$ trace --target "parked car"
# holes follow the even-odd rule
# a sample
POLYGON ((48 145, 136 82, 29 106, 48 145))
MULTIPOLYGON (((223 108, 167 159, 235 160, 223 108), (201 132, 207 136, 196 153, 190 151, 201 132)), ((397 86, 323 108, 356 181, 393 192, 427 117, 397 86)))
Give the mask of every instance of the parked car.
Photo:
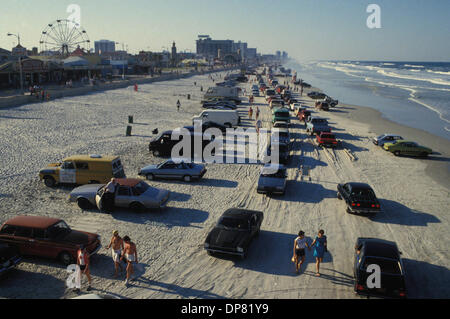
POLYGON ((236 208, 233 208, 226 211, 221 217, 216 225, 208 235, 203 246, 210 256, 216 253, 238 256, 244 259, 247 257, 250 245, 253 239, 259 235, 262 222, 264 218, 264 214, 258 211, 254 211, 236 208))
POLYGON ((177 163, 171 160, 167 161, 157 165, 150 165, 143 168, 139 171, 138 175, 146 177, 148 180, 161 179, 180 179, 186 182, 190 182, 193 180, 197 180, 202 178, 207 171, 205 165, 190 163, 177 163))
POLYGON ((232 110, 236 110, 237 108, 238 107, 234 104, 226 102, 205 102, 202 107, 206 109, 217 109, 232 110))
POLYGON ((40 170, 39 175, 40 178, 47 187, 53 187, 59 184, 79 184, 77 185, 108 182, 112 177, 121 178, 125 177, 124 169, 120 157, 116 156, 88 155, 78 155, 64 158, 62 162, 49 164, 47 168, 40 170))
POLYGON ((329 107, 330 108, 328 103, 323 101, 316 101, 315 104, 315 108, 321 110, 325 111, 329 111, 329 107))
MULTIPOLYGON (((150 186, 145 182, 139 179, 117 179, 117 184, 114 196, 114 203, 115 207, 128 208, 135 211, 140 212, 150 209, 160 209, 165 208, 169 200, 170 192, 167 190, 160 189, 150 186)), ((105 184, 99 184, 95 185, 85 185, 77 188, 72 191, 69 196, 69 202, 76 202, 81 209, 88 209, 94 207, 100 208, 100 201, 105 189, 105 184)))
POLYGON ((273 142, 271 142, 267 147, 267 148, 263 156, 263 160, 265 164, 271 163, 274 164, 287 164, 290 160, 290 153, 291 149, 289 144, 273 142), (273 162, 272 158, 272 154, 275 154, 278 153, 278 157, 273 162))
POLYGON ((76 261, 77 252, 82 244, 84 245, 91 256, 95 254, 101 249, 101 237, 97 234, 73 230, 61 219, 32 216, 19 216, 6 221, 2 226, 0 230, 0 241, 18 249, 20 254, 24 256, 34 256, 50 258, 59 260, 65 265, 70 265, 76 261))
MULTIPOLYGON (((208 121, 210 122, 201 122, 201 132, 205 133, 208 129, 212 128, 216 128, 220 130, 222 133, 226 133, 227 127, 223 125, 214 122, 208 121)), ((195 133, 195 126, 185 126, 184 128, 188 129, 191 133, 195 133)), ((208 136, 208 135, 209 134, 205 135, 208 136)))
POLYGON ((273 128, 283 128, 288 129, 289 127, 289 123, 288 123, 284 121, 278 121, 274 123, 273 124, 273 128))
POLYGON ((386 150, 392 153, 397 156, 403 155, 414 156, 426 157, 433 153, 432 149, 422 146, 421 146, 415 142, 402 140, 398 140, 391 143, 385 143, 383 147, 386 150))
POLYGON ((377 137, 374 137, 372 140, 373 143, 378 146, 383 147, 385 143, 392 143, 393 141, 404 140, 401 136, 392 134, 384 134, 377 137))
POLYGON ((319 133, 321 134, 316 135, 317 142, 319 146, 326 146, 335 147, 339 144, 338 143, 334 134, 333 133, 323 132, 319 133))
POLYGON ((5 275, 10 271, 16 267, 22 261, 22 257, 21 257, 18 249, 10 244, 0 243, 0 277, 4 276, 5 275))
POLYGON ((306 95, 312 99, 325 99, 327 95, 323 93, 317 92, 313 91, 315 92, 311 92, 306 95))
POLYGON ((354 291, 358 294, 370 296, 397 298, 407 298, 407 293, 405 279, 405 270, 401 255, 396 243, 390 241, 372 238, 358 238, 355 245, 354 264, 354 279, 355 277, 354 291), (380 267, 381 273, 381 288, 369 288, 367 284, 368 278, 371 274, 367 272, 368 265, 376 265, 380 267))
POLYGON ((257 192, 260 194, 274 194, 285 195, 286 186, 287 172, 285 165, 280 165, 266 164, 261 170, 257 188, 257 192))
MULTIPOLYGON (((183 141, 184 137, 182 134, 183 130, 179 129, 181 130, 165 131, 161 133, 150 141, 149 146, 149 150, 153 155, 157 157, 166 156, 171 156, 172 150, 174 146, 183 141), (181 136, 177 136, 178 133, 181 136)), ((189 157, 194 158, 196 155, 202 157, 203 154, 196 154, 195 151, 196 151, 194 146, 195 142, 196 133, 189 132, 191 140, 191 156, 188 156, 188 154, 180 154, 180 156, 185 157, 189 157)), ((203 146, 202 153, 204 149, 211 141, 202 138, 204 137, 203 133, 200 133, 203 146)))
POLYGON ((291 142, 291 136, 288 128, 274 128, 272 131, 271 137, 271 141, 273 142, 287 144, 288 146, 291 142))
POLYGON ((327 96, 324 100, 324 102, 328 103, 330 107, 336 107, 338 105, 339 101, 331 98, 332 97, 327 96))
POLYGON ((272 99, 270 102, 270 109, 277 108, 283 108, 285 105, 284 101, 280 99, 272 99))
POLYGON ((375 215, 381 211, 380 204, 372 188, 368 184, 360 183, 355 183, 351 182, 351 183, 342 184, 338 184, 337 189, 337 195, 338 199, 345 201, 347 208, 348 213, 364 214, 369 215, 375 215))
POLYGON ((274 109, 273 112, 272 123, 274 123, 280 121, 284 121, 288 123, 290 123, 290 114, 288 109, 284 108, 276 108, 278 109, 274 109))
POLYGON ((306 132, 311 134, 309 135, 319 134, 323 132, 331 132, 331 128, 329 127, 328 122, 326 119, 317 117, 309 117, 309 118, 306 123, 306 132))
POLYGON ((239 115, 236 110, 206 110, 202 112, 197 116, 192 118, 192 122, 199 121, 206 122, 211 121, 225 126, 229 128, 235 127, 239 124, 241 120, 239 115))

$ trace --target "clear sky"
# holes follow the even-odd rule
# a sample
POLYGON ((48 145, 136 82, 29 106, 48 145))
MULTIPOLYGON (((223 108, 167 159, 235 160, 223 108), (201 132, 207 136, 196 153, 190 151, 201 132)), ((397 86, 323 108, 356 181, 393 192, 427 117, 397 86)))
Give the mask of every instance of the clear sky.
POLYGON ((136 53, 139 49, 159 51, 176 41, 179 51, 190 50, 195 52, 195 41, 199 34, 208 34, 214 39, 229 39, 247 42, 250 47, 257 47, 260 53, 273 53, 277 50, 287 51, 291 56, 300 60, 378 60, 401 61, 450 61, 450 0, 294 0, 88 0, 3 0, 0 6, 0 47, 10 50, 17 42, 15 38, 5 36, 8 32, 20 34, 23 45, 30 49, 34 46, 39 47, 40 34, 47 24, 59 18, 68 18, 67 5, 78 4, 81 9, 81 23, 93 44, 95 40, 106 39, 128 44, 130 51, 136 53), (370 3, 378 4, 381 9, 381 29, 369 29, 365 23, 370 14, 365 11, 370 3))

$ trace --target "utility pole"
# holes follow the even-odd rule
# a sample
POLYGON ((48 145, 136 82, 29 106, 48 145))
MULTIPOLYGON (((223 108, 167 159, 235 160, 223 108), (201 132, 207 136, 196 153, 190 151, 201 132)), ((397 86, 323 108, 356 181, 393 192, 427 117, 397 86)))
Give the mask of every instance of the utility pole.
MULTIPOLYGON (((19 61, 20 79, 20 83, 21 91, 23 94, 23 80, 22 63, 22 56, 19 56, 19 61)), ((7 36, 14 36, 18 38, 18 44, 20 47, 20 36, 19 34, 15 35, 15 34, 8 33, 7 36)))

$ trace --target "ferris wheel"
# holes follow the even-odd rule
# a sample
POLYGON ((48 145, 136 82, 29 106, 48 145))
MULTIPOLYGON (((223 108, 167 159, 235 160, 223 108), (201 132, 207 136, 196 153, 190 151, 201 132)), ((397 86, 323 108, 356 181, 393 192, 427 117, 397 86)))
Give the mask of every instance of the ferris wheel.
POLYGON ((48 24, 42 32, 40 40, 40 49, 44 54, 53 55, 67 55, 79 48, 85 51, 90 51, 90 41, 85 30, 76 22, 65 19, 66 20, 59 19, 52 23, 48 24))

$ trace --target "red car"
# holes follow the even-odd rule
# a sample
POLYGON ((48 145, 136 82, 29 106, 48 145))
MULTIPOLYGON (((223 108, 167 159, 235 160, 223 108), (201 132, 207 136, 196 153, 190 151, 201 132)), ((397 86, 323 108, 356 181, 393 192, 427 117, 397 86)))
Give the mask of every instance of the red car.
POLYGON ((85 246, 90 255, 97 253, 101 247, 101 240, 99 235, 91 233, 73 230, 62 220, 53 218, 29 216, 19 216, 5 222, 0 229, 0 241, 18 249, 21 255, 43 257, 60 260, 63 264, 68 265, 75 263, 76 259, 77 253, 81 245, 85 246))
POLYGON ((329 146, 336 147, 338 143, 336 139, 334 134, 327 132, 322 132, 316 136, 317 141, 320 147, 321 146, 329 146))

